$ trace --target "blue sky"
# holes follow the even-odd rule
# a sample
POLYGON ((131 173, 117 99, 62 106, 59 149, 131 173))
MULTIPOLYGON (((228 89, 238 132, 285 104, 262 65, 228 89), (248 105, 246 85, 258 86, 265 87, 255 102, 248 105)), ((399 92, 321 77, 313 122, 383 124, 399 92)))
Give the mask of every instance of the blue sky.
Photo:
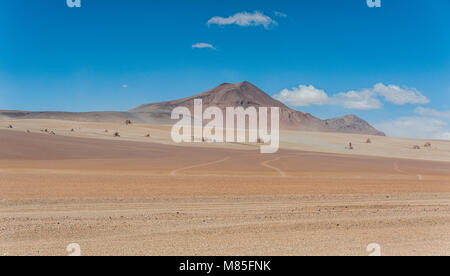
POLYGON ((348 114, 357 114, 391 135, 400 136, 450 139, 450 16, 450 2, 446 0, 382 0, 382 8, 369 8, 364 0, 348 0, 344 1, 314 0, 241 1, 175 0, 154 1, 144 0, 81 0, 82 8, 68 8, 65 0, 3 0, 0 9, 0 109, 84 111, 103 110, 128 110, 140 104, 175 99, 202 92, 224 82, 238 82, 247 80, 296 109, 310 113, 323 119, 348 114))

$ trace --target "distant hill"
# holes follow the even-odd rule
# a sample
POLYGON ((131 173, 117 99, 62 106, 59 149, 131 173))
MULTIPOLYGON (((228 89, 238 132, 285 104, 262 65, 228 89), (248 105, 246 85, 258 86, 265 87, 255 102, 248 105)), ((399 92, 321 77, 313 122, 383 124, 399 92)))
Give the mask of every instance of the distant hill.
POLYGON ((349 115, 341 117, 325 120, 325 121, 330 128, 335 130, 338 132, 348 133, 363 134, 370 134, 378 136, 385 136, 385 133, 379 131, 373 127, 364 120, 360 118, 355 115, 349 115))
POLYGON ((384 134, 374 128, 365 121, 354 115, 349 115, 344 117, 327 120, 322 120, 309 114, 294 110, 276 100, 260 89, 248 82, 233 84, 226 83, 222 84, 217 87, 203 93, 183 99, 159 103, 142 105, 129 111, 133 113, 150 113, 170 116, 170 112, 177 106, 185 106, 193 111, 194 99, 202 99, 204 107, 215 106, 221 108, 241 106, 245 108, 252 106, 255 107, 280 107, 280 125, 281 129, 310 131, 329 132, 338 132, 364 134, 384 136, 384 134))
POLYGON ((202 99, 204 107, 213 106, 221 108, 241 106, 245 108, 252 106, 255 107, 280 107, 280 125, 281 129, 325 132, 333 132, 363 134, 384 136, 385 134, 377 130, 365 121, 354 115, 348 115, 343 117, 326 120, 322 120, 309 114, 294 110, 286 106, 252 84, 248 82, 243 82, 235 84, 225 83, 215 88, 200 94, 186 98, 167 102, 149 104, 145 104, 126 112, 87 112, 83 113, 61 112, 37 112, 15 111, 0 111, 0 119, 48 119, 93 122, 104 122, 121 123, 127 120, 131 120, 137 123, 160 124, 172 124, 171 113, 173 109, 180 106, 185 106, 193 111, 194 99, 202 99))

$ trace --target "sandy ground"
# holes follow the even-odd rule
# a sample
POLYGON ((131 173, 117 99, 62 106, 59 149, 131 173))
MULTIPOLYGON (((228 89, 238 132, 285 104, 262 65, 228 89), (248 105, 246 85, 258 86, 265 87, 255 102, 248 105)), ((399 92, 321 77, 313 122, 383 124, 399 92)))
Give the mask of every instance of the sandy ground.
MULTIPOLYGON (((350 155, 359 155, 410 159, 436 161, 450 161, 450 141, 409 139, 363 135, 334 133, 291 131, 281 131, 280 138, 280 145, 282 149, 350 155), (354 145, 354 150, 347 150, 346 148, 350 142, 354 145), (422 146, 431 141, 432 147, 427 149, 422 146), (420 151, 412 148, 416 145, 421 147, 420 151), (366 143, 367 139, 372 140, 371 144, 366 143)), ((154 143, 170 145, 175 145, 171 139, 171 126, 162 126, 135 124, 127 126, 123 124, 78 122, 51 120, 34 120, 0 120, 0 129, 5 129, 10 125, 15 126, 11 131, 23 132, 42 133, 42 130, 54 131, 59 136, 63 136, 109 140, 115 140, 154 143), (115 131, 120 132, 121 138, 112 137, 115 131), (148 133, 152 137, 146 137, 148 133)), ((213 144, 203 143, 201 144, 179 144, 178 146, 236 149, 253 151, 261 145, 223 144, 213 144)))
POLYGON ((448 141, 432 141, 432 149, 413 150, 407 146, 425 142, 372 136, 373 144, 364 144, 362 136, 335 134, 284 133, 281 139, 285 141, 279 153, 271 155, 260 155, 256 145, 213 145, 175 146, 167 139, 168 131, 165 127, 111 125, 54 121, 1 122, 14 125, 13 130, 0 130, 0 255, 67 255, 66 248, 69 243, 79 243, 84 255, 367 255, 366 248, 369 243, 380 243, 383 255, 450 255, 450 174, 448 141), (349 139, 355 141, 355 150, 350 152, 337 145, 349 139), (56 132, 57 136, 41 132, 41 128, 56 132), (113 131, 121 131, 121 138, 112 138, 113 131), (317 145, 307 151, 308 143, 317 145), (145 137, 149 131, 153 137, 145 137))
POLYGON ((367 246, 372 243, 379 243, 382 255, 450 255, 450 233, 449 228, 450 194, 416 194, 391 196, 348 195, 302 196, 233 197, 123 200, 6 200, 0 203, 1 232, 0 237, 0 252, 6 255, 65 255, 67 245, 74 242, 80 244, 82 255, 318 255, 368 255, 367 246))

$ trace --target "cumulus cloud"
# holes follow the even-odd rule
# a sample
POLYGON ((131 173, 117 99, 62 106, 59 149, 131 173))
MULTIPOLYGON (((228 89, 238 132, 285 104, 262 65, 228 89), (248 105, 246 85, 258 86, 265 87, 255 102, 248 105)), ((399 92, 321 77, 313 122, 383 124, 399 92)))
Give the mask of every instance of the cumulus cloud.
POLYGON ((425 116, 429 116, 441 118, 450 119, 450 111, 440 111, 433 109, 421 107, 419 107, 415 109, 415 113, 421 115, 425 116))
POLYGON ((197 43, 191 46, 193 47, 191 48, 196 49, 211 49, 215 50, 216 49, 212 44, 206 43, 197 43))
POLYGON ((373 91, 379 95, 385 98, 386 101, 393 103, 397 105, 412 104, 426 104, 431 101, 426 97, 419 91, 416 89, 404 89, 398 86, 394 85, 389 85, 387 86, 381 83, 374 85, 373 91))
POLYGON ((279 94, 275 95, 274 94, 274 98, 288 105, 298 107, 303 107, 311 105, 321 105, 329 103, 329 98, 325 91, 318 89, 311 85, 309 86, 301 85, 297 88, 293 88, 292 90, 286 89, 282 90, 279 94))
POLYGON ((421 117, 403 117, 398 119, 385 122, 379 124, 375 124, 376 128, 384 132, 389 136, 396 137, 408 138, 427 139, 431 139, 450 140, 450 129, 445 121, 440 120, 435 118, 421 117))
POLYGON ((357 91, 352 91, 339 93, 330 97, 324 90, 318 89, 311 85, 307 86, 305 85, 301 85, 297 88, 290 89, 284 89, 278 94, 273 96, 274 98, 290 106, 299 107, 303 107, 313 105, 326 105, 324 104, 340 105, 349 109, 366 110, 378 109, 382 107, 382 103, 375 97, 373 92, 369 90, 357 91))
POLYGON ((275 25, 278 23, 270 17, 258 11, 252 13, 246 12, 237 13, 231 16, 227 17, 221 17, 217 16, 212 18, 208 21, 208 25, 213 25, 213 24, 221 26, 230 25, 236 25, 245 27, 254 26, 264 26, 267 30, 271 25, 275 25))
POLYGON ((333 103, 341 105, 349 109, 364 110, 372 110, 381 108, 383 105, 380 100, 376 98, 371 90, 364 90, 360 91, 352 91, 341 93, 339 93, 333 97, 333 103))
POLYGON ((344 106, 345 108, 359 110, 369 110, 380 109, 383 105, 383 104, 380 98, 382 98, 386 101, 399 105, 410 104, 421 104, 430 103, 429 99, 416 89, 404 89, 394 85, 386 85, 379 83, 372 88, 359 90, 354 90, 343 92, 330 96, 325 91, 316 89, 312 86, 308 86, 300 85, 299 88, 295 88, 291 90, 285 89, 277 95, 273 96, 278 100, 295 107, 300 107, 312 105, 319 105, 330 104, 344 106))

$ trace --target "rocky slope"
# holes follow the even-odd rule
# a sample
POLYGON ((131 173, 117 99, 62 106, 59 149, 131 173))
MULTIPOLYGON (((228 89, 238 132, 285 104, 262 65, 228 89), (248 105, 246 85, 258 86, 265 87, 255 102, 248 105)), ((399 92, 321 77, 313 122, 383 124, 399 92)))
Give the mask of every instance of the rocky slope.
POLYGON ((157 114, 161 117, 170 116, 170 111, 179 106, 183 106, 188 107, 192 112, 194 103, 194 99, 202 99, 204 108, 211 106, 215 106, 225 110, 226 107, 234 107, 241 106, 245 108, 252 106, 255 107, 280 107, 280 126, 282 129, 326 132, 338 132, 377 135, 383 135, 385 134, 375 129, 365 121, 355 115, 351 115, 339 118, 324 120, 315 117, 310 114, 294 110, 276 100, 260 89, 248 82, 241 83, 233 84, 226 83, 222 84, 217 87, 203 93, 183 99, 159 103, 142 105, 130 111, 131 113, 146 114, 150 113, 157 114))

